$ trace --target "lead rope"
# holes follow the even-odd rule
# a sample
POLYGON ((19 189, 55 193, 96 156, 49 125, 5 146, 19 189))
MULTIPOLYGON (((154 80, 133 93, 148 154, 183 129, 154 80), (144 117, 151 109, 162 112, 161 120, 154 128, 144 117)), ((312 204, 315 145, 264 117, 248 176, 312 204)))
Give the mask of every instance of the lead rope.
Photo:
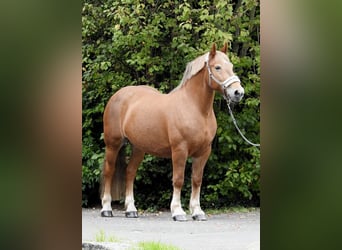
MULTIPOLYGON (((230 77, 223 82, 220 81, 215 78, 210 69, 209 64, 209 53, 207 53, 206 56, 205 63, 207 67, 208 71, 208 85, 212 88, 211 81, 212 78, 225 89, 228 88, 229 85, 233 83, 232 79, 236 81, 240 81, 238 77, 234 75, 235 76, 230 77)), ((253 143, 250 141, 243 135, 238 126, 235 118, 232 112, 230 105, 230 99, 225 96, 225 94, 223 94, 225 100, 226 100, 230 115, 237 130, 243 139, 248 143, 253 146, 260 147, 260 144, 257 144, 253 143)), ((224 92, 226 91, 224 90, 223 90, 224 92)))
POLYGON ((228 98, 224 95, 223 95, 225 100, 226 100, 229 111, 230 114, 234 124, 237 130, 243 139, 248 143, 253 146, 260 147, 260 144, 257 144, 253 143, 250 141, 243 135, 238 126, 235 118, 232 112, 230 105, 230 99, 228 98))

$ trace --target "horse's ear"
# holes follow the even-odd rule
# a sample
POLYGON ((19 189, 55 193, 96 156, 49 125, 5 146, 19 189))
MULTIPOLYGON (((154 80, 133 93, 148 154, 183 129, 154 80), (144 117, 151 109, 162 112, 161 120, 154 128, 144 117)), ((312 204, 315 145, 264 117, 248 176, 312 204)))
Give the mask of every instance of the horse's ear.
POLYGON ((227 42, 225 42, 223 47, 221 49, 222 52, 226 54, 227 52, 228 45, 227 42))
POLYGON ((214 57, 216 53, 216 44, 214 43, 213 42, 212 47, 210 53, 210 57, 214 57))

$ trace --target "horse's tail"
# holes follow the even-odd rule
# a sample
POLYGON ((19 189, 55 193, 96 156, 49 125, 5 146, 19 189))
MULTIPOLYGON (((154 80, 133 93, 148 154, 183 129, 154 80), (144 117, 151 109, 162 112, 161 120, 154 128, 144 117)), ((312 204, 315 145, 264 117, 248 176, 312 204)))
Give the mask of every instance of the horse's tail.
MULTIPOLYGON (((114 174, 112 180, 112 186, 111 191, 112 201, 115 201, 124 199, 125 195, 125 191, 126 173, 126 168, 127 166, 125 152, 125 145, 123 145, 119 151, 116 161, 114 174)), ((103 176, 102 174, 101 183, 101 198, 103 195, 104 189, 104 185, 103 176)))
POLYGON ((112 181, 112 188, 111 192, 113 201, 120 200, 122 200, 125 196, 126 173, 127 164, 126 161, 125 146, 124 144, 119 151, 117 158, 115 168, 115 172, 112 181))

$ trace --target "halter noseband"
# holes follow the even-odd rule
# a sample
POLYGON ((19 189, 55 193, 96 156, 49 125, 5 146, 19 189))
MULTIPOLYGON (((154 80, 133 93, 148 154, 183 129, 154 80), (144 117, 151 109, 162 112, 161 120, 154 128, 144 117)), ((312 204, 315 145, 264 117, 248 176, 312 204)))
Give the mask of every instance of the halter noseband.
POLYGON ((237 82, 241 83, 241 82, 238 76, 234 75, 230 77, 228 77, 225 81, 221 81, 219 80, 213 75, 209 66, 209 54, 208 52, 205 62, 208 70, 209 76, 209 86, 213 86, 211 84, 211 79, 212 79, 218 83, 223 89, 227 89, 232 83, 237 82))

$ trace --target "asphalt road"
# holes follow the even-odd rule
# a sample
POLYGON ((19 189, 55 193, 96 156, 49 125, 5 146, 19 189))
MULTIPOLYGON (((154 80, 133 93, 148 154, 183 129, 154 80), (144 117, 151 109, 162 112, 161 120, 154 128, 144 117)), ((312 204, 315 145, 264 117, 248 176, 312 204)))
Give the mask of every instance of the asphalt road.
POLYGON ((114 210, 112 218, 101 218, 99 209, 82 209, 82 237, 83 249, 132 249, 138 242, 147 241, 152 241, 170 244, 185 250, 224 250, 255 250, 260 249, 260 210, 258 209, 248 212, 232 212, 215 215, 208 215, 208 221, 200 222, 192 220, 189 214, 187 222, 173 222, 170 212, 149 213, 139 214, 140 217, 136 219, 129 219, 124 217, 124 211, 114 210), (100 243, 101 247, 96 248, 96 239, 100 235, 104 236, 107 242, 109 238, 115 239, 113 243, 100 243))

